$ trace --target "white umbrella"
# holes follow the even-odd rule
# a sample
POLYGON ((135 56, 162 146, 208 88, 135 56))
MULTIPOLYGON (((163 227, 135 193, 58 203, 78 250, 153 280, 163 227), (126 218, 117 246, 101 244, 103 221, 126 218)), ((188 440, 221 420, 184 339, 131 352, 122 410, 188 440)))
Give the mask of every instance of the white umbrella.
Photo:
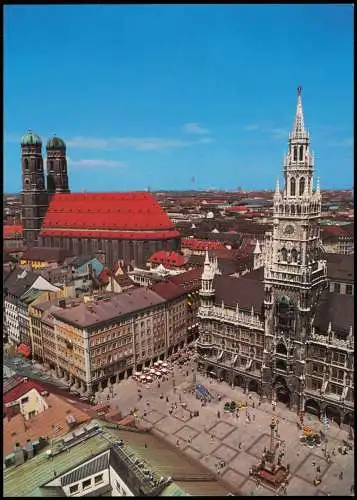
POLYGON ((150 373, 155 374, 156 374, 156 370, 152 368, 151 370, 150 368, 150 373))
POLYGON ((165 374, 169 372, 168 371, 166 368, 162 368, 161 371, 161 372, 165 374))
POLYGON ((161 376, 162 375, 160 371, 156 371, 155 373, 157 376, 161 376))
POLYGON ((157 362, 155 362, 154 365, 156 367, 160 364, 157 362))
POLYGON ((167 366, 168 368, 168 363, 164 362, 163 361, 162 366, 166 368, 167 366))
POLYGON ((135 376, 141 376, 142 374, 142 372, 138 371, 139 372, 135 372, 135 376))
POLYGON ((146 376, 145 375, 141 375, 140 378, 141 380, 145 380, 146 378, 146 376))
POLYGON ((157 362, 157 363, 161 365, 162 363, 163 365, 163 361, 159 359, 157 362))
POLYGON ((152 377, 150 376, 148 376, 146 377, 147 381, 153 381, 152 377))

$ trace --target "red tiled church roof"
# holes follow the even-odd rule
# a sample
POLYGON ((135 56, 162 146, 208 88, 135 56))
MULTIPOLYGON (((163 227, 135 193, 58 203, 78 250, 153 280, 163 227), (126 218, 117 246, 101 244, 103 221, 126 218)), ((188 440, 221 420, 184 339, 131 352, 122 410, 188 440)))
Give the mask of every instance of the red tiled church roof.
POLYGON ((175 252, 164 251, 162 250, 154 253, 148 260, 150 262, 156 264, 161 264, 168 267, 180 267, 185 264, 185 260, 183 256, 175 252))
POLYGON ((80 237, 95 238, 152 239, 165 239, 179 236, 172 222, 151 193, 145 192, 133 192, 129 193, 94 193, 54 194, 42 225, 40 236, 80 237))

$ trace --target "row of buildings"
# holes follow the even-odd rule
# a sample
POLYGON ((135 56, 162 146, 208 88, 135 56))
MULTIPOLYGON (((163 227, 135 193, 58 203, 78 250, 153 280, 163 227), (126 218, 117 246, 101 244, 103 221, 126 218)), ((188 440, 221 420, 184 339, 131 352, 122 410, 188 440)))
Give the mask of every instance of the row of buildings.
POLYGON ((197 316, 201 271, 196 269, 173 276, 148 288, 135 286, 119 293, 102 291, 75 298, 73 294, 73 286, 56 287, 43 277, 34 272, 16 268, 5 278, 5 320, 8 338, 26 353, 31 353, 32 357, 56 371, 58 376, 66 379, 70 385, 74 385, 84 392, 90 393, 141 370, 143 366, 149 366, 160 358, 165 359, 177 350, 193 342, 198 336, 197 316))

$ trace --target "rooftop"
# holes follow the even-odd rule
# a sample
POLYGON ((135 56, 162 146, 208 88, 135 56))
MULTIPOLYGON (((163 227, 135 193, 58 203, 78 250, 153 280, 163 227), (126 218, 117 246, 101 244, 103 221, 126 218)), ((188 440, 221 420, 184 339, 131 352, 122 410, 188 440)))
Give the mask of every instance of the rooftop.
POLYGON ((89 193, 55 194, 51 201, 42 226, 41 236, 61 236, 68 237, 73 236, 77 237, 84 236, 90 237, 135 239, 139 232, 142 238, 167 238, 179 236, 172 222, 151 193, 145 192, 134 192, 130 193, 89 193))
POLYGON ((76 304, 74 307, 58 308, 52 312, 53 316, 58 319, 82 328, 90 327, 94 327, 102 323, 143 310, 150 307, 164 303, 164 300, 154 292, 145 288, 137 288, 118 294, 110 295, 106 295, 99 299, 86 303, 76 304))
MULTIPOLYGON (((229 490, 206 469, 198 462, 186 456, 182 452, 152 433, 143 431, 128 430, 118 425, 109 424, 99 420, 92 420, 90 425, 93 429, 86 439, 71 447, 69 452, 65 452, 65 448, 58 439, 52 443, 51 449, 60 451, 50 460, 47 455, 46 449, 20 466, 6 469, 4 475, 4 490, 5 496, 38 496, 41 488, 55 478, 69 472, 92 457, 111 449, 110 463, 117 464, 122 467, 123 461, 132 470, 137 479, 137 485, 142 486, 143 471, 134 465, 134 461, 138 459, 146 464, 146 468, 152 472, 156 480, 162 477, 172 477, 172 483, 162 491, 160 496, 220 496, 227 495, 229 490), (124 459, 121 463, 115 460, 116 456, 124 459), (122 446, 115 445, 119 440, 123 440, 122 446)), ((47 491, 46 487, 43 492, 47 491)))

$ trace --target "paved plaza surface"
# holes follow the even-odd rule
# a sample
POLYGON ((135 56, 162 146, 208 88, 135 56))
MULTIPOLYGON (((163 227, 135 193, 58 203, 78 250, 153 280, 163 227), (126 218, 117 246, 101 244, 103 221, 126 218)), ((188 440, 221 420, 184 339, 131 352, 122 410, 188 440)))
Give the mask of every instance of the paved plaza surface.
MULTIPOLYGON (((301 432, 296 425, 297 415, 279 402, 274 413, 270 403, 263 403, 258 407, 259 396, 255 392, 245 396, 242 389, 237 387, 232 389, 227 383, 209 379, 201 374, 196 374, 196 380, 210 390, 214 391, 222 396, 221 401, 216 400, 203 407, 201 402, 190 391, 194 383, 194 365, 189 364, 181 368, 175 365, 168 379, 160 384, 156 381, 147 386, 130 379, 124 381, 97 394, 97 401, 107 402, 108 394, 111 407, 120 410, 124 416, 133 408, 137 409, 137 421, 139 426, 149 428, 190 456, 204 463, 209 470, 218 475, 230 485, 232 494, 267 496, 275 495, 271 491, 261 485, 257 487, 255 480, 248 475, 251 466, 257 464, 265 446, 269 446, 269 426, 273 414, 278 420, 278 439, 286 442, 286 456, 285 463, 290 465, 291 476, 287 489, 287 496, 324 496, 329 495, 352 496, 351 488, 354 483, 354 454, 352 450, 346 455, 341 455, 337 450, 343 439, 347 439, 347 432, 331 422, 328 433, 328 451, 331 455, 331 460, 329 464, 324 455, 323 445, 311 449, 299 443, 301 432), (226 400, 249 401, 249 415, 256 420, 247 423, 245 408, 240 410, 240 417, 236 417, 235 413, 223 413, 223 405, 226 400), (217 472, 217 463, 223 459, 226 465, 217 472), (313 482, 318 475, 322 482, 316 487, 313 482), (199 416, 191 418, 190 412, 199 410, 199 416), (169 409, 176 402, 177 407, 169 415, 169 409), (141 400, 137 400, 139 387, 143 396, 141 400), (187 409, 182 408, 179 403, 186 403, 187 409), (332 456, 335 447, 337 454, 332 456), (216 414, 220 410, 220 418, 216 414), (254 400, 255 408, 251 407, 254 400)), ((306 416, 305 421, 317 431, 323 430, 323 425, 315 416, 306 416)))

